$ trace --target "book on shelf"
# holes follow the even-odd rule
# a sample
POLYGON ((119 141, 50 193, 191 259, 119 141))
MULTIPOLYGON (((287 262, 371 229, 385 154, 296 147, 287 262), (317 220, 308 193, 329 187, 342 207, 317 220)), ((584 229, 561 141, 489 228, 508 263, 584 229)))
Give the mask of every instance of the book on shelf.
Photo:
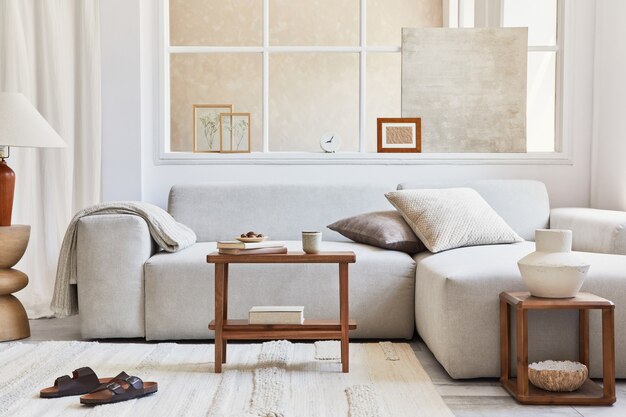
POLYGON ((297 324, 299 325, 304 323, 304 313, 303 315, 304 306, 254 306, 249 311, 249 324, 297 324))
POLYGON ((221 248, 218 250, 220 254, 231 255, 250 255, 273 254, 283 254, 288 252, 287 248, 283 246, 284 247, 271 247, 263 248, 241 249, 236 249, 221 248))
POLYGON ((255 249, 259 248, 280 247, 284 247, 286 242, 280 241, 271 241, 269 240, 261 242, 256 242, 248 243, 235 240, 230 241, 217 241, 217 249, 255 249))

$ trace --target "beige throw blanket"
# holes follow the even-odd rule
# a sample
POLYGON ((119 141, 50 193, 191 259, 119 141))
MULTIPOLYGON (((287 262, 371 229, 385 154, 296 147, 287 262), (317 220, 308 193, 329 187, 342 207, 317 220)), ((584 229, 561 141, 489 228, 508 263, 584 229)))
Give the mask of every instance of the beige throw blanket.
POLYGON ((176 252, 190 246, 196 242, 196 235, 191 229, 184 225, 175 221, 171 215, 161 208, 148 203, 138 202, 115 202, 96 205, 80 211, 76 214, 70 223, 64 237, 59 257, 54 292, 51 304, 51 308, 57 317, 64 317, 78 313, 78 304, 76 284, 77 264, 76 256, 77 224, 80 219, 86 216, 109 214, 124 214, 140 216, 147 222, 151 236, 162 249, 168 252, 176 252))

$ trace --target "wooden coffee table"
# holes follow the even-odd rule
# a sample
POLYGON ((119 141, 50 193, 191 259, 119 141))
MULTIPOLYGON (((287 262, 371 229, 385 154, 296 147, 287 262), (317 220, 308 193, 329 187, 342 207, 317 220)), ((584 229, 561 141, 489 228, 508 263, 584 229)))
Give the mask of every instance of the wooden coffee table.
POLYGON ((303 252, 289 252, 285 254, 250 255, 224 255, 217 252, 212 253, 207 256, 207 262, 215 265, 215 320, 210 322, 209 329, 215 331, 215 373, 222 373, 222 364, 226 362, 227 340, 265 340, 282 339, 295 340, 299 339, 322 340, 341 340, 341 359, 343 372, 349 372, 349 330, 356 329, 356 322, 349 319, 348 280, 348 264, 356 262, 356 255, 352 252, 339 252, 321 252, 317 254, 307 254, 303 252), (304 324, 296 325, 287 324, 265 325, 249 324, 247 320, 231 320, 227 319, 228 293, 228 272, 230 264, 277 264, 280 263, 337 263, 339 267, 339 294, 340 320, 305 320, 304 324))
POLYGON ((500 334, 501 382, 506 390, 521 403, 526 404, 597 405, 610 405, 616 401, 615 387, 614 304, 610 301, 590 293, 579 293, 575 298, 559 299, 541 298, 532 296, 527 292, 501 292, 500 297, 500 334), (528 310, 579 310, 579 361, 589 367, 589 310, 598 309, 602 311, 602 331, 603 385, 601 386, 589 379, 575 392, 551 392, 542 390, 531 385, 528 380, 528 310), (511 378, 511 350, 510 307, 514 310, 516 321, 517 378, 511 378))

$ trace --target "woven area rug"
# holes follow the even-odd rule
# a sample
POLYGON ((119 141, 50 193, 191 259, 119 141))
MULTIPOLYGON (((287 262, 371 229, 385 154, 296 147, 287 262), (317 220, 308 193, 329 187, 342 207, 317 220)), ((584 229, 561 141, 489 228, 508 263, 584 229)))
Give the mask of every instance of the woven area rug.
POLYGON ((350 345, 350 374, 340 373, 340 364, 337 360, 339 343, 296 344, 284 341, 254 344, 234 344, 228 346, 228 361, 222 374, 213 374, 213 345, 164 343, 158 344, 114 344, 87 342, 0 343, 0 416, 193 416, 237 417, 241 416, 284 417, 327 416, 380 417, 453 417, 452 413, 444 403, 408 344, 374 343, 350 345), (39 399, 39 389, 52 385, 55 378, 83 366, 91 366, 100 378, 113 376, 123 370, 144 380, 158 382, 160 391, 150 396, 121 403, 94 407, 81 406, 77 397, 54 399, 39 399))

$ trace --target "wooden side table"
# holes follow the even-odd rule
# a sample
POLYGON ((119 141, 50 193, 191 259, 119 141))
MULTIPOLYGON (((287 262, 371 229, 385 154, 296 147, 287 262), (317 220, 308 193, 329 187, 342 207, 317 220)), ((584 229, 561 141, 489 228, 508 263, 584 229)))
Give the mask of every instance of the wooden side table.
POLYGON ((321 252, 317 254, 307 254, 303 252, 289 252, 285 254, 250 255, 225 255, 215 252, 207 255, 207 262, 215 264, 215 320, 210 322, 209 329, 215 331, 215 373, 222 373, 222 364, 226 362, 227 340, 257 340, 290 339, 341 340, 341 352, 342 372, 349 373, 349 330, 356 329, 356 322, 349 319, 348 280, 348 264, 356 262, 356 255, 352 252, 321 252), (292 263, 337 263, 339 267, 339 288, 340 320, 305 320, 304 324, 292 325, 281 324, 271 325, 249 324, 247 320, 229 320, 227 316, 228 294, 228 272, 230 264, 254 264, 252 263, 265 264, 292 263))
POLYGON ((506 390, 521 403, 526 404, 601 405, 610 405, 616 401, 615 390, 614 304, 610 301, 589 293, 579 293, 576 297, 567 299, 554 299, 533 297, 527 292, 501 292, 500 298, 501 382, 506 390), (579 310, 579 361, 589 367, 589 309, 601 309, 602 315, 603 387, 588 379, 578 391, 561 393, 545 391, 530 385, 528 379, 528 310, 557 310, 559 309, 572 309, 579 310), (515 310, 516 320, 517 370, 517 378, 511 378, 511 345, 510 310, 509 306, 515 310))

